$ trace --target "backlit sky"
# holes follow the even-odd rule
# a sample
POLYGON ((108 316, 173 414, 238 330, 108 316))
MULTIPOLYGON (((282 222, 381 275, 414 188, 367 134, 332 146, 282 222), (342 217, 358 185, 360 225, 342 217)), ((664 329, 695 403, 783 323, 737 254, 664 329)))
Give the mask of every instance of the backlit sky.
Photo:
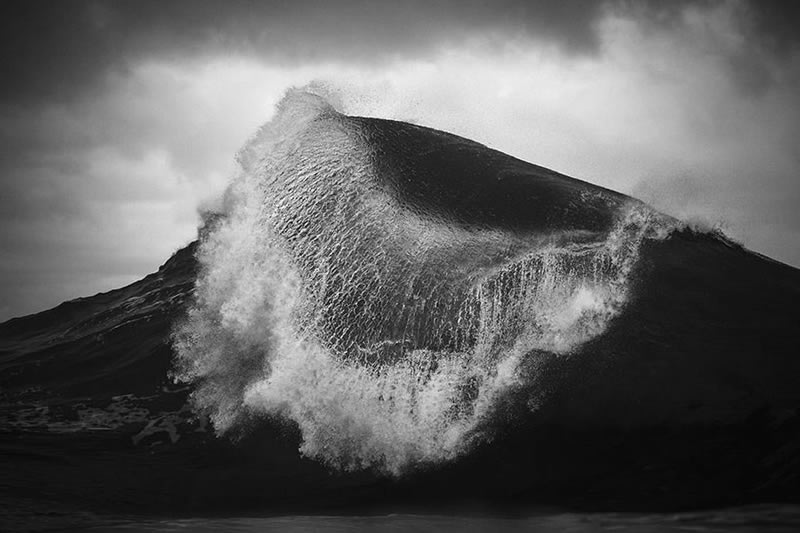
POLYGON ((671 214, 711 227, 718 226, 748 247, 800 267, 800 48, 798 8, 781 1, 460 1, 147 1, 78 1, 1 2, 0 27, 0 320, 53 307, 62 301, 122 286, 156 269, 175 249, 195 239, 198 207, 219 195, 233 170, 236 150, 273 112, 274 105, 288 87, 312 84, 344 112, 412 121, 462 135, 537 164, 638 197, 671 214))

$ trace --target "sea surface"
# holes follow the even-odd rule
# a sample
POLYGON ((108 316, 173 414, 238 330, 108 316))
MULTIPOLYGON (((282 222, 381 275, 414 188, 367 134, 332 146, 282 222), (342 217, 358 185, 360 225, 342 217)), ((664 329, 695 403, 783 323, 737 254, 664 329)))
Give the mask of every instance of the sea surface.
POLYGON ((239 153, 239 168, 219 204, 206 213, 196 241, 177 251, 157 271, 121 289, 63 303, 55 308, 0 324, 0 530, 225 531, 437 530, 442 531, 800 531, 800 410, 800 271, 745 249, 719 232, 678 221, 631 197, 531 164, 462 137, 404 122, 342 114, 317 95, 290 90, 273 116, 239 153))
POLYGON ((140 532, 209 532, 224 531, 233 533, 268 532, 302 533, 309 532, 349 532, 360 531, 381 532, 418 531, 443 532, 477 532, 587 533, 617 531, 635 533, 698 532, 737 532, 744 533, 795 532, 800 530, 800 506, 763 505, 692 512, 653 514, 641 513, 593 513, 545 512, 523 517, 461 516, 398 514, 367 516, 300 516, 204 518, 173 520, 168 519, 140 521, 134 519, 114 521, 101 525, 89 527, 87 531, 140 532))

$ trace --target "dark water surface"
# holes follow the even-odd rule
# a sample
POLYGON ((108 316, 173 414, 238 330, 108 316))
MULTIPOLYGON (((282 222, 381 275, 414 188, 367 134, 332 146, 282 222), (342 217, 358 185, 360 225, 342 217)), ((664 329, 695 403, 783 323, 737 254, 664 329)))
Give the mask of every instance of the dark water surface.
POLYGON ((458 516, 395 514, 380 516, 290 516, 263 518, 249 517, 139 521, 131 520, 87 528, 91 531, 136 532, 181 532, 186 531, 207 532, 216 531, 239 532, 340 532, 361 531, 384 532, 410 531, 461 532, 506 532, 527 531, 535 533, 550 533, 561 532, 584 533, 615 531, 636 533, 685 532, 787 532, 800 530, 800 506, 770 506, 766 505, 696 512, 661 514, 614 513, 583 514, 577 513, 548 513, 525 517, 458 516))
POLYGON ((607 531, 800 531, 800 271, 746 250, 719 234, 688 227, 630 198, 527 163, 462 138, 409 124, 340 115, 324 104, 295 94, 246 149, 224 211, 210 218, 198 241, 177 252, 158 271, 131 285, 0 324, 0 530, 223 531, 607 531))

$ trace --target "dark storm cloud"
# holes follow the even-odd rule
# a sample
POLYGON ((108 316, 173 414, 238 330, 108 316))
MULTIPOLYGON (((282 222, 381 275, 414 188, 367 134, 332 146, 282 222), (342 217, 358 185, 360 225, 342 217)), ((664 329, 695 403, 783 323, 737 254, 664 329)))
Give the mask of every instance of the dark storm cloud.
POLYGON ((727 72, 734 84, 745 93, 758 96, 773 84, 787 81, 780 79, 786 61, 790 61, 794 53, 800 50, 800 33, 797 28, 800 23, 800 3, 779 0, 678 0, 667 2, 656 0, 608 2, 607 7, 624 16, 635 17, 638 22, 649 28, 678 32, 687 23, 687 15, 693 11, 707 13, 717 7, 726 7, 725 13, 732 16, 731 23, 736 34, 744 40, 737 46, 731 46, 732 43, 717 43, 718 46, 707 52, 723 56, 728 68, 727 72))
POLYGON ((372 62, 421 53, 448 41, 465 39, 477 32, 503 31, 549 39, 571 51, 590 52, 597 44, 592 25, 601 11, 602 3, 588 0, 569 0, 556 2, 431 0, 393 3, 361 0, 329 1, 168 1, 102 2, 85 0, 58 2, 28 1, 4 2, 0 21, 3 43, 0 53, 4 83, 0 84, 1 99, 64 98, 90 87, 109 70, 125 70, 130 63, 153 54, 163 57, 170 54, 248 53, 283 64, 331 59, 372 62))
MULTIPOLYGON (((684 0, 675 2, 610 0, 525 1, 521 0, 439 0, 384 2, 371 0, 221 1, 195 0, 108 2, 92 0, 54 1, 3 1, 0 25, 2 35, 0 100, 63 99, 91 89, 106 73, 125 70, 135 61, 151 56, 232 53, 245 53, 283 64, 344 58, 350 61, 375 62, 424 53, 438 46, 467 39, 477 33, 525 36, 550 41, 571 53, 593 53, 598 45, 595 23, 607 10, 629 13, 661 25, 678 18, 687 6, 706 7, 720 2, 697 0, 684 0)), ((753 30, 753 46, 766 46, 781 54, 798 45, 798 7, 794 3, 775 0, 741 3, 753 30)), ((749 70, 748 76, 758 76, 758 65, 734 57, 749 70)))
POLYGON ((783 54, 796 50, 800 45, 800 3, 783 0, 754 0, 750 5, 754 27, 765 44, 777 52, 783 54))
POLYGON ((666 2, 662 0, 611 0, 604 3, 610 9, 635 15, 656 24, 667 25, 679 23, 682 15, 688 7, 704 10, 725 4, 731 4, 738 7, 738 13, 741 18, 740 24, 745 25, 754 46, 763 46, 783 55, 796 49, 800 43, 800 32, 797 27, 800 22, 800 3, 783 0, 671 0, 666 2))

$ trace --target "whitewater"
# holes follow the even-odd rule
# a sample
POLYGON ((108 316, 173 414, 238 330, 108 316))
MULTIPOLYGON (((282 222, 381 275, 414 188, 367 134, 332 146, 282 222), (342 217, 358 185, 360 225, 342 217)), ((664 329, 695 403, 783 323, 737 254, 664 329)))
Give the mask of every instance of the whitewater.
MULTIPOLYGON (((240 166, 217 211, 207 213, 198 254, 200 269, 193 303, 172 334, 177 363, 175 379, 196 384, 191 398, 196 409, 209 415, 218 434, 241 434, 264 418, 284 418, 298 425, 303 436, 299 452, 341 470, 372 468, 395 475, 420 466, 452 460, 492 437, 493 418, 502 416, 497 407, 523 388, 526 408, 535 411, 544 388, 535 386, 537 361, 548 356, 568 357, 584 343, 602 334, 627 303, 642 241, 667 236, 673 222, 643 204, 588 184, 580 190, 555 190, 545 182, 542 193, 560 195, 559 201, 528 205, 528 223, 504 224, 502 209, 452 197, 470 192, 444 192, 435 171, 426 177, 411 158, 402 163, 404 137, 384 139, 379 122, 341 114, 320 96, 294 89, 279 103, 275 117, 261 128, 238 155, 240 166), (560 215, 557 227, 541 212, 560 204, 583 214, 590 208, 604 216, 587 219, 560 215)), ((416 135, 429 135, 461 155, 485 146, 408 124, 416 135)), ((462 188, 473 187, 465 176, 462 188)))

